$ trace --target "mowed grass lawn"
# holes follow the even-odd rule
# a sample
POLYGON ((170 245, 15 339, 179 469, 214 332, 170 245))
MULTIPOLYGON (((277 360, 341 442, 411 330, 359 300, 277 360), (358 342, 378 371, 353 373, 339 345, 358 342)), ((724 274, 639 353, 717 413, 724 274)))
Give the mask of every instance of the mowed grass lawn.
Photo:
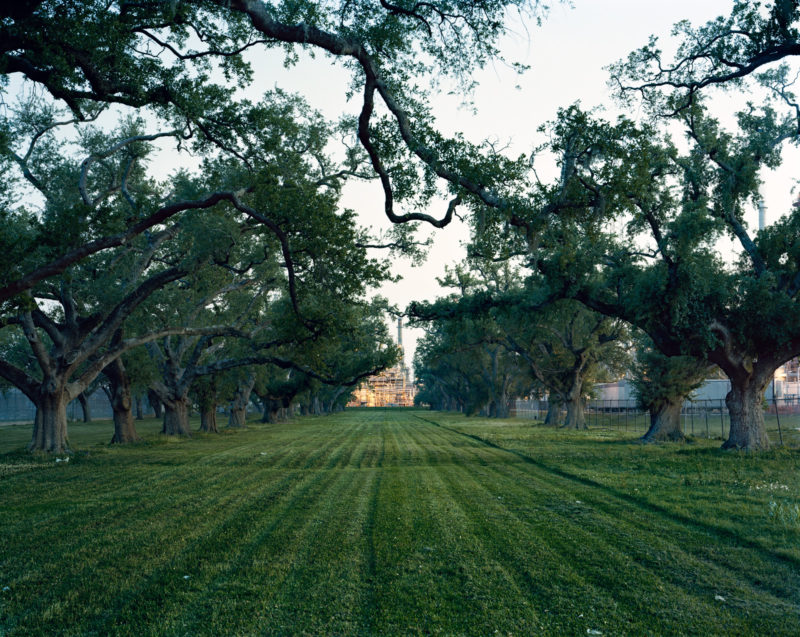
POLYGON ((420 411, 364 410, 276 425, 251 424, 244 430, 177 441, 160 438, 155 420, 138 425, 146 442, 126 447, 109 447, 110 423, 70 426, 75 453, 68 463, 22 453, 30 427, 0 427, 0 634, 133 635, 413 635, 418 634, 501 635, 800 635, 800 528, 798 451, 784 448, 755 456, 720 452, 718 440, 643 447, 613 431, 565 432, 518 420, 496 421, 420 411))

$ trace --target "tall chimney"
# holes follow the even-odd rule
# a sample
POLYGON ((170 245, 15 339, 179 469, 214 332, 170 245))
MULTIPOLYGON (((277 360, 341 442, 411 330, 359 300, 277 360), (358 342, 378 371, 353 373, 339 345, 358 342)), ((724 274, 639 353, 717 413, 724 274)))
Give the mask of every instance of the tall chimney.
POLYGON ((402 318, 398 318, 397 328, 398 332, 397 341, 398 341, 398 345, 402 348, 402 318))
POLYGON ((766 208, 763 200, 758 201, 758 229, 763 230, 765 226, 765 218, 766 208))

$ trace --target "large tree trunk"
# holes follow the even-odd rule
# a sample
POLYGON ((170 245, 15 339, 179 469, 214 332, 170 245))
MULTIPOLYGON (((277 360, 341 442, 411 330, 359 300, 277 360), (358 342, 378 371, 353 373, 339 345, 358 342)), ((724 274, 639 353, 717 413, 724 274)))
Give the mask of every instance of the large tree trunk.
POLYGON ((28 451, 40 451, 58 454, 68 452, 67 421, 67 407, 69 400, 66 391, 62 389, 53 392, 41 391, 35 402, 36 406, 33 435, 28 447, 28 451))
POLYGON ((563 428, 570 429, 588 429, 585 417, 584 406, 582 398, 579 393, 577 397, 570 396, 566 402, 566 407, 567 411, 566 418, 563 428))
POLYGON ((234 399, 231 404, 228 427, 232 427, 236 428, 245 426, 246 421, 246 410, 250 400, 251 393, 255 384, 255 378, 253 374, 250 374, 247 379, 239 383, 234 399))
POLYGON ((583 378, 582 380, 583 365, 577 365, 572 372, 571 385, 568 392, 564 397, 567 411, 566 420, 562 428, 580 430, 587 429, 582 392, 583 378))
POLYGON ((650 409, 650 417, 651 425, 647 432, 639 439, 643 442, 648 443, 663 441, 683 442, 685 438, 681 425, 681 413, 683 396, 675 401, 667 402, 656 408, 650 409))
POLYGON ((262 406, 262 417, 260 421, 262 423, 269 423, 270 413, 270 399, 268 398, 259 396, 262 406))
POLYGON ((199 407, 200 415, 200 431, 207 433, 219 433, 217 418, 218 397, 217 392, 216 380, 214 376, 210 376, 197 384, 195 389, 197 402, 199 407))
POLYGON ((279 400, 268 398, 263 399, 264 409, 262 422, 269 423, 276 423, 281 420, 280 413, 282 406, 282 402, 279 400))
POLYGON ((508 380, 506 380, 500 394, 496 417, 499 418, 509 418, 511 409, 511 402, 508 395, 508 380))
POLYGON ((176 435, 191 436, 191 432, 189 426, 189 401, 187 396, 182 396, 177 398, 163 401, 164 411, 162 433, 168 435, 176 435))
POLYGON ((245 426, 246 422, 246 407, 236 407, 232 402, 229 413, 228 427, 233 428, 240 428, 245 426))
POLYGON ((548 408, 544 423, 546 425, 558 426, 560 424, 561 414, 561 403, 550 398, 548 400, 548 408))
MULTIPOLYGON (((342 395, 348 388, 343 386, 336 388, 327 406, 327 413, 333 413, 338 410, 337 407, 337 402, 342 395)), ((288 406, 288 403, 285 405, 288 406)))
POLYGON ((81 392, 77 398, 81 407, 82 411, 83 422, 88 423, 92 421, 91 409, 88 397, 85 392, 81 392))
POLYGON ((157 393, 153 389, 148 389, 147 395, 149 404, 150 404, 156 418, 161 418, 162 414, 162 402, 157 393))
POLYGON ((114 432, 111 443, 121 444, 133 442, 139 440, 134 423, 132 409, 132 399, 129 379, 121 359, 116 359, 105 368, 103 372, 110 382, 110 400, 113 414, 114 432))
POLYGON ((206 407, 200 411, 200 431, 208 433, 219 433, 217 418, 217 404, 206 406, 206 407))
POLYGON ((499 373, 498 369, 499 365, 499 348, 491 349, 485 346, 484 350, 489 356, 491 361, 491 365, 490 369, 484 372, 483 376, 489 392, 489 401, 485 408, 485 415, 491 418, 500 418, 502 410, 501 404, 502 400, 501 396, 502 392, 497 390, 499 373))
POLYGON ((767 383, 759 383, 750 378, 743 381, 736 381, 731 378, 731 389, 726 398, 726 404, 728 408, 730 417, 730 428, 729 437, 722 446, 723 449, 738 449, 750 451, 768 449, 770 445, 766 432, 762 402, 767 383))

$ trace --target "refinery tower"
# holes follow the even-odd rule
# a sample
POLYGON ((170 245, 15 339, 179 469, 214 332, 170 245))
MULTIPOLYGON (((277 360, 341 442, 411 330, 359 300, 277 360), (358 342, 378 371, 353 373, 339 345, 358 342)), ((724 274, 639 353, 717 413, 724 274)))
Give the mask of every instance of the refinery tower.
POLYGON ((397 343, 401 352, 400 361, 394 366, 368 379, 354 392, 352 400, 347 404, 351 407, 380 407, 399 406, 406 407, 413 406, 415 391, 410 379, 409 369, 405 364, 402 336, 402 318, 397 321, 397 343))

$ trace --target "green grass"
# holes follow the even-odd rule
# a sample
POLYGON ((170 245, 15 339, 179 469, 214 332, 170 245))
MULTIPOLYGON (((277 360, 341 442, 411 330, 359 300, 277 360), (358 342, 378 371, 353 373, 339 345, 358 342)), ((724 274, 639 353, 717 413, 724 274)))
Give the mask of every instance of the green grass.
POLYGON ((608 635, 800 635, 800 453, 790 447, 756 455, 720 452, 719 441, 696 440, 684 445, 640 446, 620 431, 565 432, 518 420, 494 421, 429 412, 363 410, 277 425, 250 424, 245 430, 172 441, 160 437, 155 420, 137 425, 146 442, 126 447, 109 447, 110 423, 70 426, 75 453, 67 463, 22 453, 30 427, 0 427, 0 634, 132 635, 307 634, 587 635, 589 630, 608 635))

